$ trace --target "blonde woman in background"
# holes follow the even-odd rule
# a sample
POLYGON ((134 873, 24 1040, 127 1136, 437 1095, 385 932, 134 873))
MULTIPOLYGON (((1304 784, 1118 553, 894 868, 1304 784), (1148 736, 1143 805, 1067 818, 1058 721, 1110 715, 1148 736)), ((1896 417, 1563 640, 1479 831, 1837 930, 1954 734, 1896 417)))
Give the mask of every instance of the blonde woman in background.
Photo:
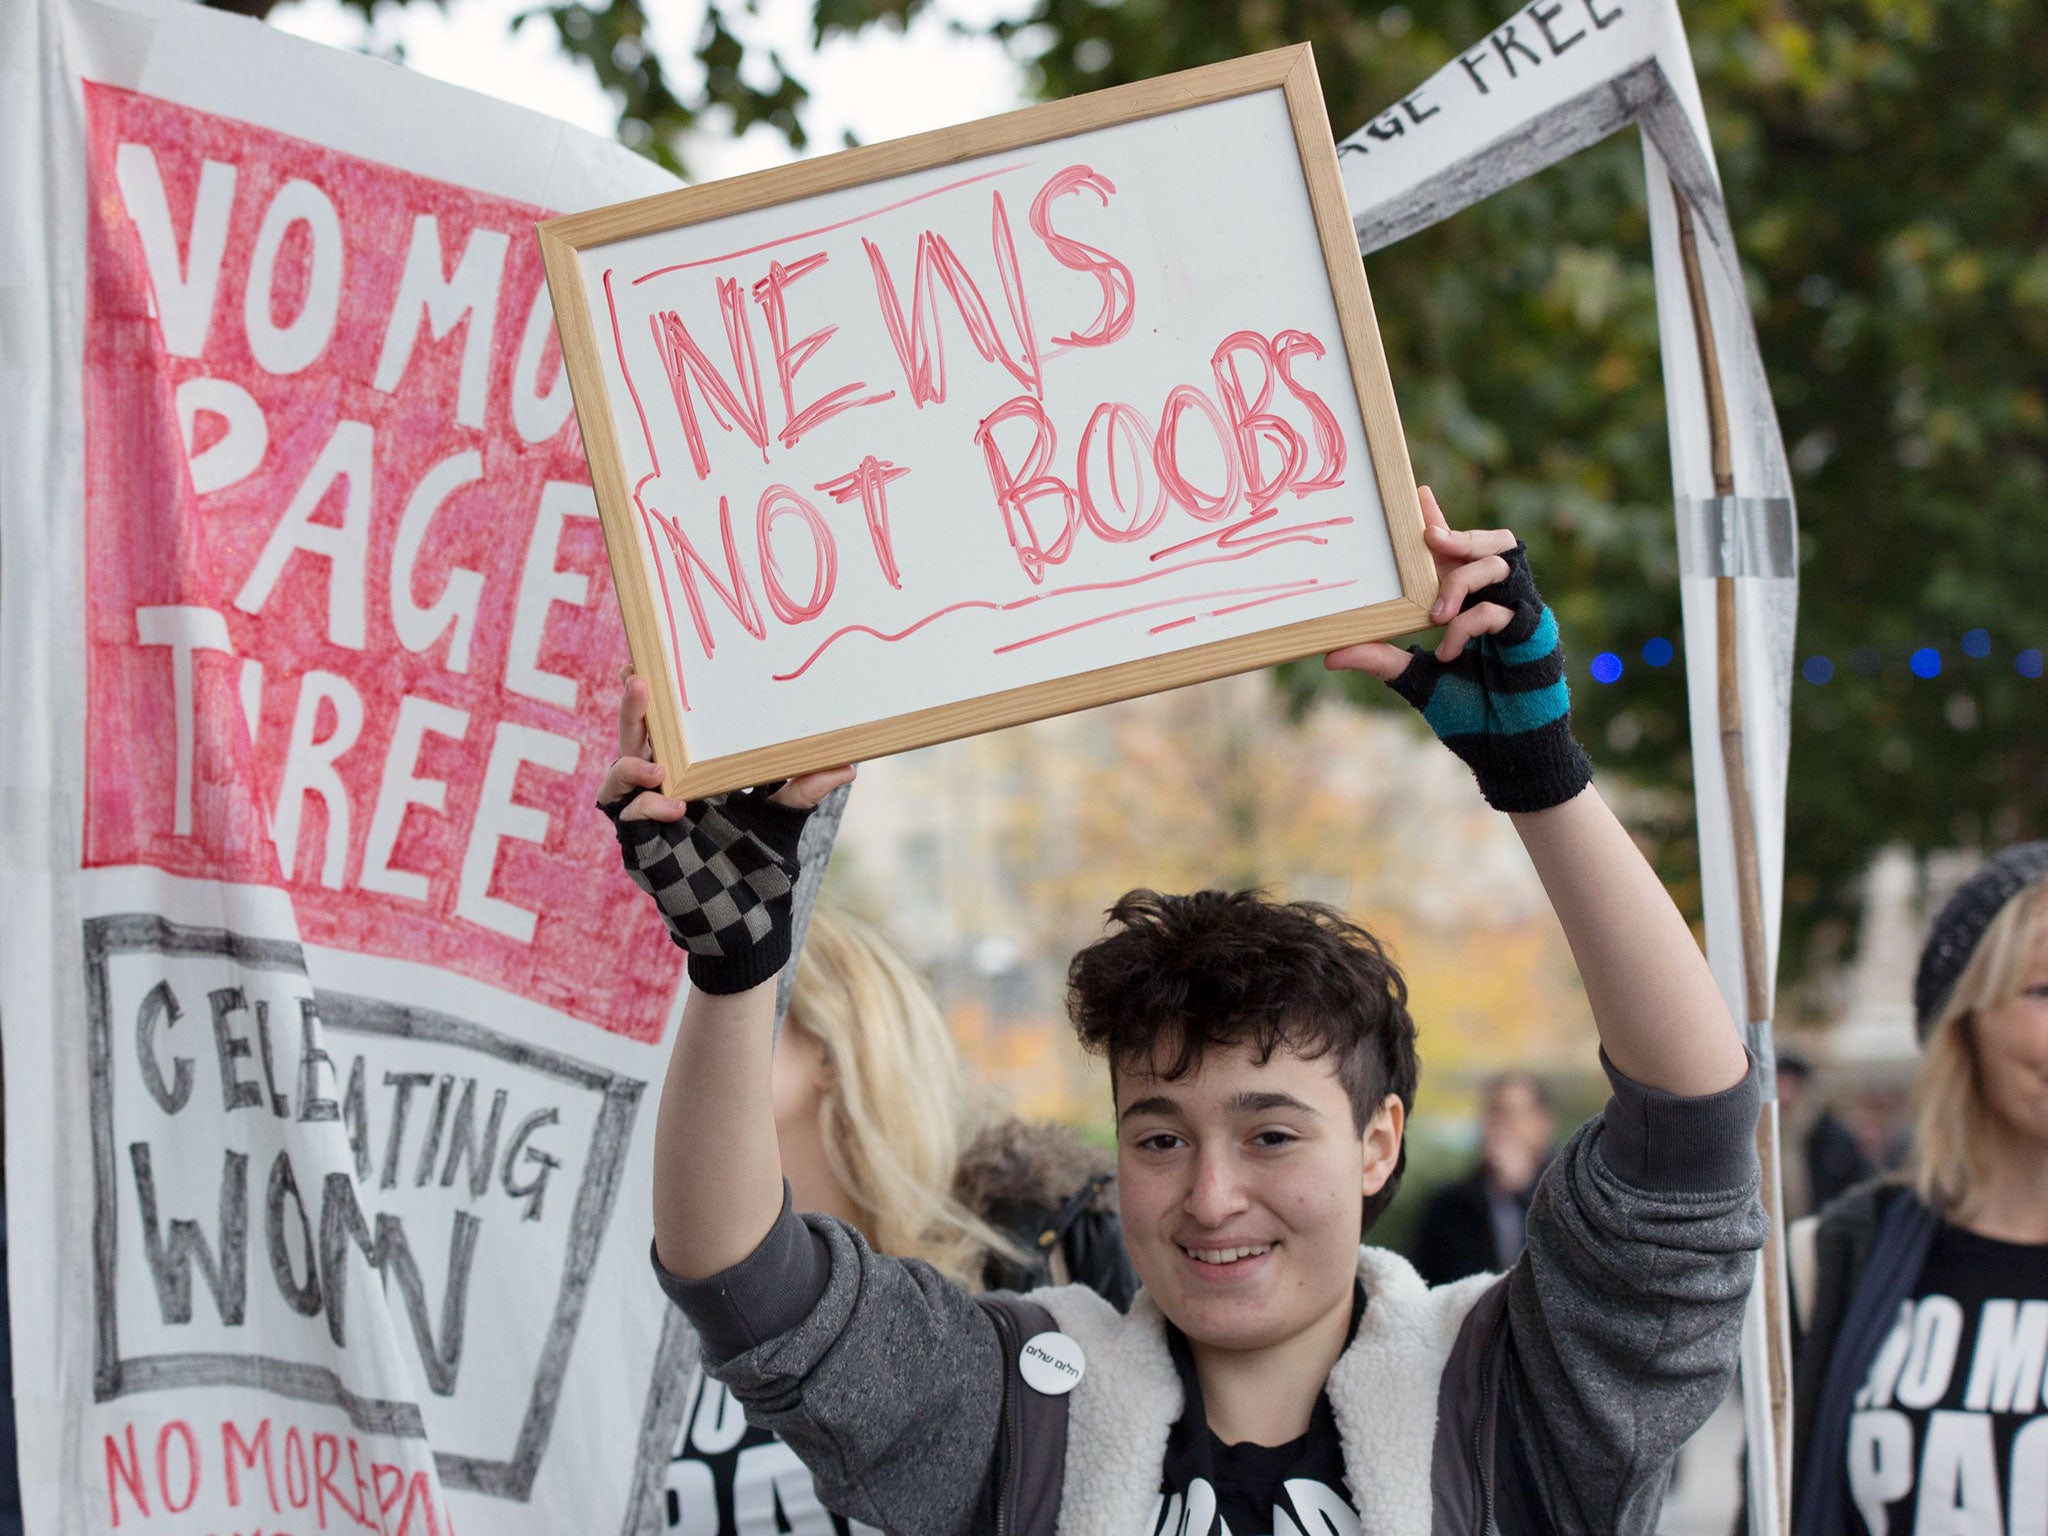
MULTIPOLYGON (((771 1069, 778 1146, 795 1209, 831 1214, 855 1226, 877 1252, 923 1260, 968 1289, 1020 1289, 1078 1279, 1125 1307, 1135 1286, 1117 1229, 1107 1156, 1057 1128, 990 1119, 987 1095, 973 1082, 926 982, 887 938, 864 921, 821 905, 811 917, 771 1069)), ((825 1511, 796 1455, 770 1432, 748 1426, 736 1401, 699 1370, 691 1386, 667 1476, 664 1528, 691 1536, 857 1536, 871 1529, 825 1511)))
POLYGON ((933 996, 908 961, 868 924, 820 907, 811 919, 773 1059, 773 1092, 778 1141, 796 1209, 831 1214, 855 1225, 876 1251, 923 1259, 951 1278, 977 1288, 984 1260, 1005 1241, 953 1192, 961 1154, 987 1117, 986 1097, 971 1080, 933 996))
POLYGON ((2010 1536, 2048 1532, 2048 1172, 2048 841, 2007 848, 1961 887, 1936 920, 1918 967, 1914 1004, 1923 1053, 1915 1084, 1915 1144, 1900 1180, 1863 1186, 1792 1229, 1789 1242, 1797 1318, 1795 1536, 1930 1536, 1963 1533, 2010 1536))

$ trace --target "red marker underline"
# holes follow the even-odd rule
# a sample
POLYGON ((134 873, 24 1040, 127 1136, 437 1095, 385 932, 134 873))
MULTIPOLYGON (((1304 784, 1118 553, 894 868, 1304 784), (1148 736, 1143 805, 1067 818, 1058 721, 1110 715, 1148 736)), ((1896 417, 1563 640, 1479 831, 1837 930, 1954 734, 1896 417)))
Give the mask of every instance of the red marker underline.
MULTIPOLYGON (((1356 585, 1356 578, 1339 583, 1326 584, 1316 583, 1310 586, 1212 610, 1206 615, 1212 618, 1221 617, 1251 608, 1293 597, 1340 590, 1356 585)), ((1151 627, 1147 633, 1155 635, 1193 623, 1204 615, 1195 612, 1151 627)))
MULTIPOLYGON (((1198 603, 1226 597, 1271 594, 1282 596, 1308 595, 1323 585, 1315 578, 1302 578, 1292 581, 1262 586, 1244 587, 1169 597, 1104 614, 1089 617, 1061 627, 996 647, 992 654, 1001 655, 1020 648, 1067 635, 1094 625, 1185 603, 1198 603)), ((1232 609, 1214 610, 1213 614, 1237 611, 1232 609)), ((1271 601, 1272 597, 1263 597, 1258 601, 1271 601)), ((1237 607, 1256 606, 1254 602, 1237 607)))
MULTIPOLYGON (((1204 566, 1241 560, 1286 543, 1307 542, 1320 545, 1328 542, 1305 530, 1322 525, 1313 524, 1292 528, 1271 528, 1258 544, 1141 573, 1132 577, 1070 585, 1032 594, 1004 603, 983 599, 964 600, 923 616, 901 631, 885 632, 865 624, 848 625, 825 637, 803 661, 790 672, 772 675, 773 682, 789 682, 806 673, 837 641, 862 632, 886 643, 899 640, 948 614, 974 608, 1005 612, 1018 610, 1054 598, 1080 593, 1130 587, 1204 566)), ((1179 600, 1202 601, 1204 595, 1196 594, 1179 600)))

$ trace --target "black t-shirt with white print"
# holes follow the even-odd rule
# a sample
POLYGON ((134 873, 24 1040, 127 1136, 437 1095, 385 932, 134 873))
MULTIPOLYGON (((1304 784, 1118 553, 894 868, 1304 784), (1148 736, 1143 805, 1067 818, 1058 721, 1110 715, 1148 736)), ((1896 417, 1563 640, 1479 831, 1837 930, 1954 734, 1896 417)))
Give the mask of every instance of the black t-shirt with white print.
POLYGON ((2048 1527, 2048 1245, 2015 1245, 1944 1225, 1935 1239, 1915 1288, 1854 1399, 1846 1452, 1856 1536, 2035 1536, 2048 1527))
POLYGON ((819 1501, 811 1475, 790 1447, 770 1432, 747 1424, 739 1401, 720 1383, 699 1370, 693 1373, 685 1412, 667 1470, 660 1528, 670 1536, 882 1536, 875 1528, 830 1512, 819 1501))
MULTIPOLYGON (((1190 1348, 1180 1331, 1168 1325, 1169 1346, 1183 1386, 1184 1411, 1169 1433, 1160 1493, 1142 1536, 1357 1536, 1361 1525, 1349 1499, 1340 1437, 1327 1393, 1319 1394, 1305 1435, 1279 1446, 1223 1443, 1210 1429, 1190 1348)), ((1354 1291, 1350 1333, 1355 1336, 1367 1300, 1361 1284, 1354 1291)))

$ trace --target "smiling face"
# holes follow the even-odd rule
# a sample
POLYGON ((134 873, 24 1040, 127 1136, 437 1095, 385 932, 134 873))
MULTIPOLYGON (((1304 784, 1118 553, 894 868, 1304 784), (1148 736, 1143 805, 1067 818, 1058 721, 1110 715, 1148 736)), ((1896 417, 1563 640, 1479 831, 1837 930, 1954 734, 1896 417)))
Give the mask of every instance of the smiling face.
POLYGON ((2037 923, 2032 943, 2023 962, 2017 992, 1998 1003, 1978 1009, 1971 1021, 1980 1089, 1987 1107, 2007 1137, 2036 1149, 2048 1148, 2048 923, 2037 923))
POLYGON ((1263 1064, 1249 1043, 1210 1047, 1190 1071, 1172 1080, 1127 1064, 1113 1071, 1119 1115, 1118 1189, 1125 1240, 1138 1276, 1163 1313, 1198 1346, 1246 1351, 1286 1343, 1350 1306, 1363 1219, 1362 1200, 1385 1184, 1398 1158, 1403 1117, 1399 1097, 1389 1096, 1362 1134, 1355 1126, 1351 1104, 1330 1057, 1305 1058, 1282 1043, 1263 1064))

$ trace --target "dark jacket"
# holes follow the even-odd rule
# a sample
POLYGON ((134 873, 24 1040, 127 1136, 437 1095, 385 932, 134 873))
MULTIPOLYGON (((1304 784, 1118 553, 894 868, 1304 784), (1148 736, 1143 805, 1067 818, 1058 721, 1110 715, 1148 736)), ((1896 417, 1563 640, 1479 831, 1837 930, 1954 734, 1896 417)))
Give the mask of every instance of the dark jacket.
MULTIPOLYGON (((1359 1336, 1328 1380, 1333 1401, 1359 1405, 1346 1439, 1349 1480, 1367 1532, 1483 1536, 1495 1530, 1493 1424, 1511 1416, 1548 1525, 1560 1536, 1633 1536, 1653 1530, 1673 1455, 1728 1389, 1764 1218, 1756 1194, 1756 1077, 1707 1099, 1675 1099, 1610 1072, 1616 1091, 1605 1114, 1584 1126, 1544 1178, 1530 1215, 1528 1253, 1505 1278, 1428 1291, 1398 1257, 1361 1251, 1369 1301, 1359 1336)), ((1178 1378, 1165 1351, 1157 1309, 1142 1297, 1125 1319, 1077 1287, 1018 1297, 971 1298, 924 1265, 874 1255, 844 1223, 785 1212, 758 1249, 733 1269, 697 1282, 660 1277, 700 1330, 707 1367, 811 1466, 827 1505, 900 1536, 1071 1536, 1136 1526, 1156 1488, 1166 1429, 1180 1410, 1178 1378), (1019 1344, 1054 1319, 1087 1350, 1088 1371, 1071 1397, 1046 1397, 1025 1387, 1017 1367, 1019 1344)))
POLYGON ((1833 1112, 1824 1109, 1817 1117, 1804 1138, 1804 1151, 1808 1169, 1812 1207, 1817 1212, 1859 1185, 1875 1177, 1881 1171, 1863 1152, 1848 1128, 1833 1112))
MULTIPOLYGON (((1498 1252, 1484 1165, 1478 1166, 1463 1178, 1439 1188, 1432 1195, 1415 1232, 1413 1260, 1420 1275, 1433 1286, 1479 1274, 1504 1271, 1518 1255, 1498 1252)), ((1519 1199, 1525 1216, 1533 1193, 1533 1188, 1519 1199)))
MULTIPOLYGON (((1877 1180, 1850 1191, 1813 1218, 1811 1302, 1793 1308, 1794 1362, 1793 1530, 1796 1536, 1840 1536, 1850 1528, 1844 1450, 1853 1398, 1898 1315, 1900 1302, 1910 1296, 1941 1223, 1909 1188, 1877 1180)), ((1797 1251, 1803 1238, 1796 1232, 1787 1246, 1797 1251)), ((1795 1298, 1809 1289, 1797 1280, 1795 1259, 1795 1298)))

